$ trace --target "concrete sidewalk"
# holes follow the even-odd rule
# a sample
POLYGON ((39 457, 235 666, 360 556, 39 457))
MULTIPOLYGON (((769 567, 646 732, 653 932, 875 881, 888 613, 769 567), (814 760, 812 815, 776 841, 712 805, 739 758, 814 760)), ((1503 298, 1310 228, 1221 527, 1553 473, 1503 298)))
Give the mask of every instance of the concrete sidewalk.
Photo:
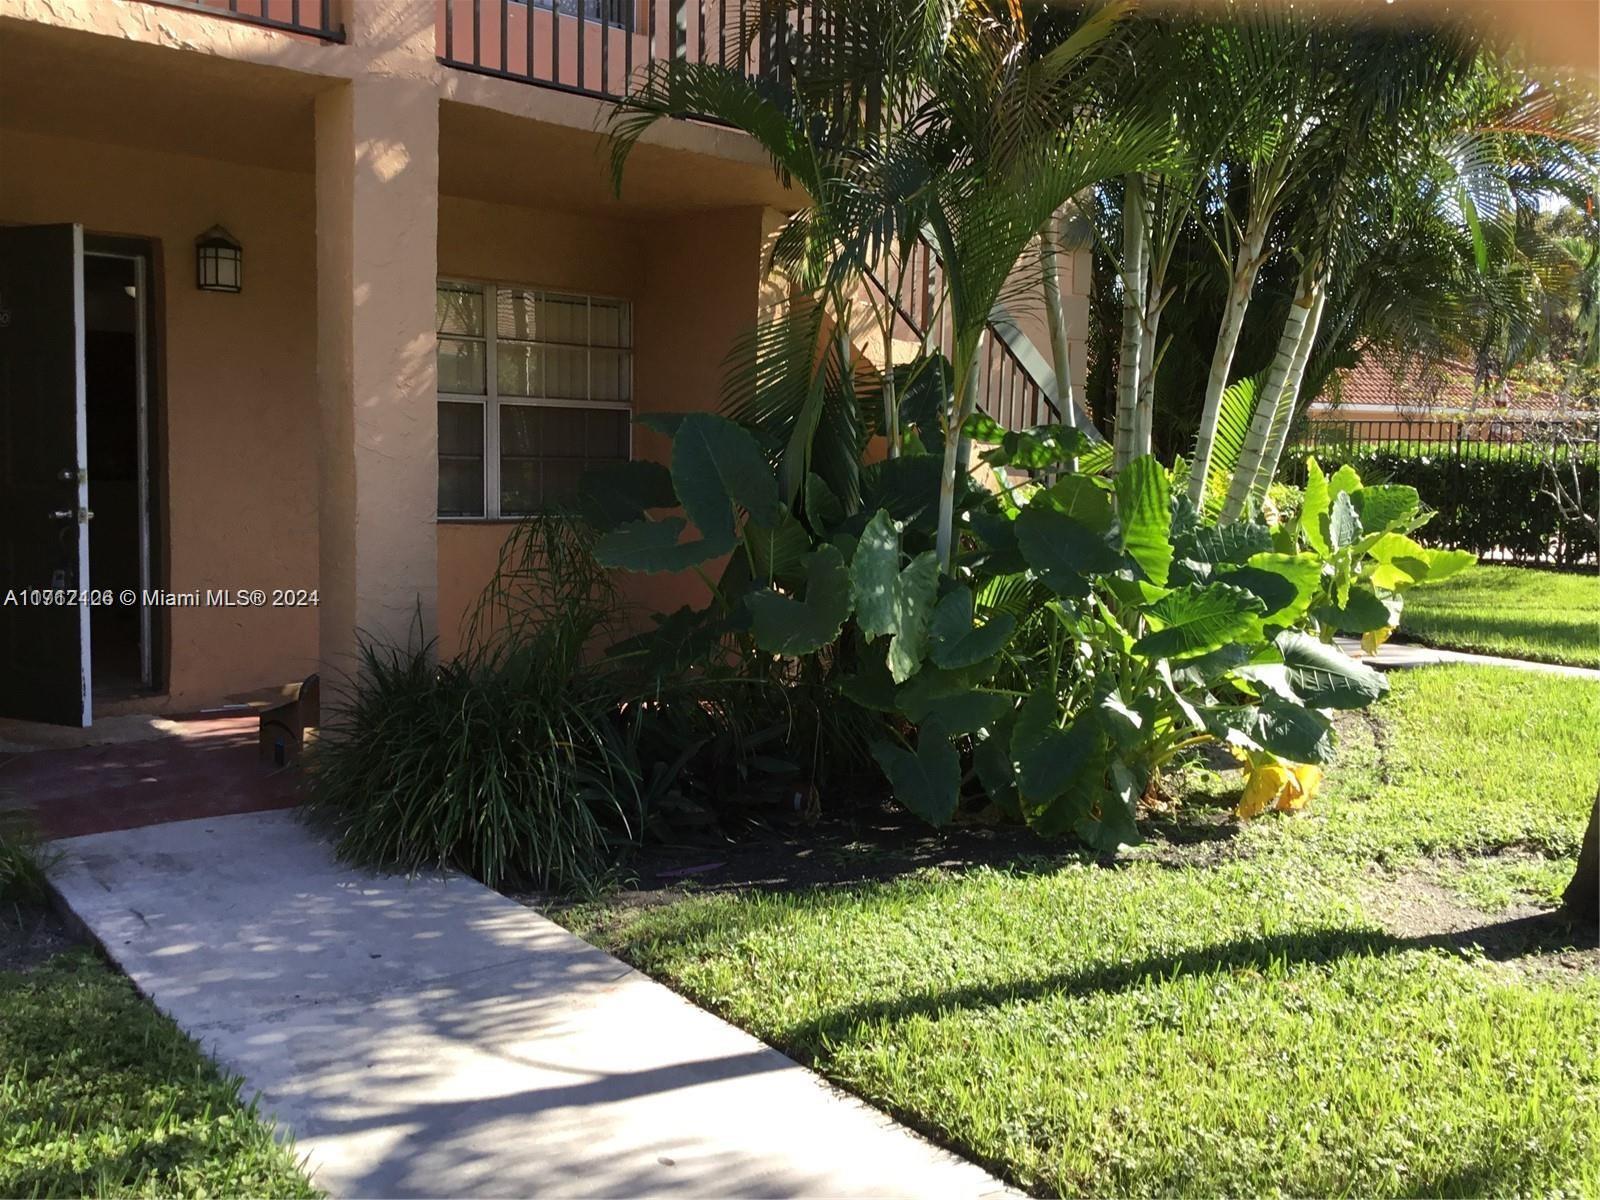
POLYGON ((1520 659, 1439 649, 1412 643, 1390 641, 1381 646, 1376 655, 1367 655, 1361 650, 1359 638, 1340 636, 1335 638, 1336 644, 1348 654, 1379 669, 1416 667, 1445 664, 1460 664, 1504 667, 1579 678, 1600 679, 1600 670, 1520 659))
POLYGON ((788 1195, 961 1197, 1004 1194, 985 1171, 937 1149, 758 1042, 532 912, 461 876, 405 880, 349 870, 288 812, 271 812, 191 821, 67 839, 53 879, 65 900, 139 987, 263 1100, 261 1108, 293 1132, 316 1185, 345 1196, 788 1195))

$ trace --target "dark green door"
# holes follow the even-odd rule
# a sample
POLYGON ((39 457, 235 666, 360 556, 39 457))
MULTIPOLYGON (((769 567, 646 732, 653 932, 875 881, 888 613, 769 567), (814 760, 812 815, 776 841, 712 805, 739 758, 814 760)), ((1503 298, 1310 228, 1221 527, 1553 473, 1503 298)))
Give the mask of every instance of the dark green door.
POLYGON ((83 233, 78 225, 0 228, 0 716, 82 726, 90 725, 89 610, 80 594, 89 589, 83 294, 83 233))

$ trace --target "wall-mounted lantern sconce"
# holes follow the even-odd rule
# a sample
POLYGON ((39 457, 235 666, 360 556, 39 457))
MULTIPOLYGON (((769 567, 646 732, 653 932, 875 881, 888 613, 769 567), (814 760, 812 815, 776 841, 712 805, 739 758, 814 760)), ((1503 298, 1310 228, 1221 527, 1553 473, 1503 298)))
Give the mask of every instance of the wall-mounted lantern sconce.
POLYGON ((221 225, 210 228, 196 239, 197 286, 200 290, 230 293, 239 293, 242 287, 242 246, 221 225))

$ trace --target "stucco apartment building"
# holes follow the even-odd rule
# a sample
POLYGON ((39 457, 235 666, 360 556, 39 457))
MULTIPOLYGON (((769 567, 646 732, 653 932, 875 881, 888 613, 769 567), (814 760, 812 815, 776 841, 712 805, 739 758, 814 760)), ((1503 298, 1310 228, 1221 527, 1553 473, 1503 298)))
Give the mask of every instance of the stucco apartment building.
MULTIPOLYGON (((116 711, 195 711, 232 694, 349 666, 357 629, 404 640, 415 622, 449 654, 515 517, 569 495, 586 463, 622 456, 663 457, 667 446, 632 417, 715 406, 726 351, 783 289, 763 272, 764 242, 796 203, 745 135, 698 121, 660 122, 633 155, 620 197, 610 187, 604 119, 644 62, 670 54, 716 57, 745 8, 735 0, 0 0, 0 459, 4 492, 0 597, 1 715, 79 724, 116 711), (41 605, 41 593, 88 589, 92 605, 41 605)), ((1019 317, 996 377, 1000 388, 1048 386, 1048 337, 1019 317)), ((1084 330, 1087 261, 1061 260, 1074 338, 1084 330)), ((692 583, 655 577, 627 582, 643 605, 666 611, 692 583)))

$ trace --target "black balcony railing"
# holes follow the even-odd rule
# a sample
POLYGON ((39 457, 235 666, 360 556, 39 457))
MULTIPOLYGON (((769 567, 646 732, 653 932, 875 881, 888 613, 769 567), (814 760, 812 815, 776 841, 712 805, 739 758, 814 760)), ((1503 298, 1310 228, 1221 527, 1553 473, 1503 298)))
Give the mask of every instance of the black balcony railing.
POLYGON ((657 60, 682 59, 739 67, 752 74, 780 71, 792 44, 793 27, 807 25, 806 11, 775 5, 774 31, 765 38, 745 35, 761 20, 763 0, 437 0, 437 51, 442 62, 453 67, 611 100, 625 100, 634 92, 642 68, 657 60))
POLYGON ((326 41, 342 42, 346 39, 343 24, 339 19, 335 0, 153 0, 164 6, 206 13, 280 31, 310 36, 326 41))

